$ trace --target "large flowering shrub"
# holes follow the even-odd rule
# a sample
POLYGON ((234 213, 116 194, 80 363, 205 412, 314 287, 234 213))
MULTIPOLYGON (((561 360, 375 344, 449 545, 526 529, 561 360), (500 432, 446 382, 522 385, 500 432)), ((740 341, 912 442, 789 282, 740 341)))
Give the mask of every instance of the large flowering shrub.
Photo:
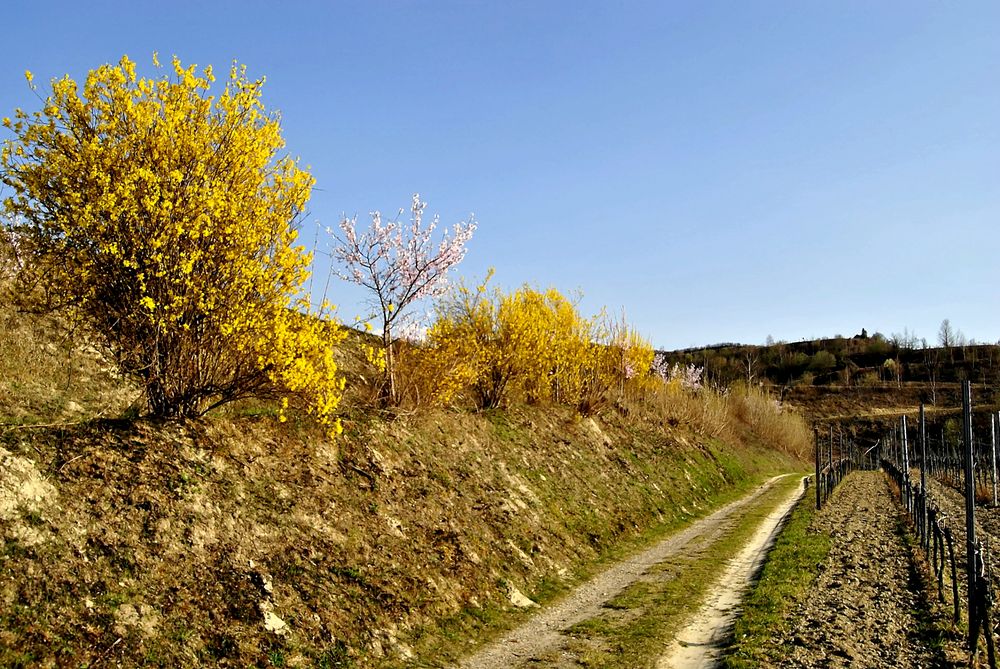
POLYGON ((116 360, 122 371, 141 384, 153 415, 194 415, 233 399, 286 392, 306 399, 309 410, 321 421, 338 428, 334 412, 342 392, 330 346, 342 336, 336 324, 303 314, 306 305, 298 298, 312 258, 297 242, 296 222, 308 199, 314 179, 293 158, 278 155, 284 147, 277 115, 266 111, 261 101, 262 80, 249 80, 245 68, 234 64, 222 91, 212 92, 215 79, 211 66, 199 72, 173 59, 173 77, 140 78, 128 57, 90 71, 82 88, 68 76, 55 80, 41 110, 30 114, 19 109, 2 123, 12 134, 0 151, 0 180, 12 190, 2 206, 16 229, 23 264, 16 280, 21 300, 34 308, 66 308, 116 360))
POLYGON ((439 386, 442 396, 449 397, 465 385, 470 386, 478 407, 485 408, 501 406, 513 392, 532 403, 551 401, 577 406, 583 413, 589 413, 605 403, 614 393, 623 392, 625 384, 638 375, 647 375, 653 353, 649 344, 623 325, 609 324, 602 318, 584 318, 574 302, 553 288, 541 292, 527 285, 511 293, 487 291, 485 283, 474 290, 461 285, 446 299, 439 302, 437 317, 428 333, 428 346, 440 359, 464 361, 461 366, 453 366, 454 373, 441 379, 439 386))

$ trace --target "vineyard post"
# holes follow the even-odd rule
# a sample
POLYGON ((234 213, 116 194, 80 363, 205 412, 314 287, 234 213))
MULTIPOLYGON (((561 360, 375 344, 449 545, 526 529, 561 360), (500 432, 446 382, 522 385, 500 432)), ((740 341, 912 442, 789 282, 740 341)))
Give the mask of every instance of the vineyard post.
POLYGON ((827 476, 828 482, 828 488, 826 496, 827 500, 832 492, 833 468, 833 425, 831 424, 829 433, 828 454, 827 462, 829 467, 827 476))
POLYGON ((901 430, 902 464, 906 512, 912 512, 910 493, 910 469, 907 428, 907 418, 904 414, 901 418, 900 432, 901 430))
POLYGON ((815 480, 816 502, 816 507, 818 511, 821 507, 821 492, 820 469, 820 446, 818 434, 818 430, 814 428, 815 461, 815 480))
POLYGON ((944 468, 943 472, 945 477, 950 481, 953 476, 953 462, 952 453, 948 444, 945 439, 944 430, 942 427, 940 441, 942 454, 944 458, 944 468))
POLYGON ((973 464, 973 447, 971 397, 971 382, 965 379, 962 383, 963 397, 963 427, 965 483, 967 570, 968 604, 968 613, 970 624, 970 642, 972 637, 971 624, 975 617, 973 592, 974 594, 976 586, 975 557, 975 482, 973 464))
POLYGON ((838 453, 841 461, 845 458, 845 445, 843 431, 843 425, 838 426, 839 444, 839 448, 838 453))
POLYGON ((889 435, 891 446, 891 461, 896 469, 901 472, 901 469, 899 457, 900 455, 898 445, 898 427, 893 427, 889 435))
POLYGON ((998 504, 997 458, 997 416, 991 413, 990 417, 991 433, 991 480, 993 492, 993 505, 995 508, 998 504))
MULTIPOLYGON (((993 669, 997 667, 992 625, 990 619, 990 597, 985 569, 985 551, 982 545, 977 541, 976 560, 977 586, 976 600, 977 608, 977 617, 976 621, 977 631, 981 627, 986 641, 989 667, 993 669)), ((973 654, 977 653, 975 646, 973 645, 973 654)))
POLYGON ((926 506, 927 500, 927 484, 926 480, 927 462, 925 411, 924 404, 921 403, 919 409, 919 437, 921 452, 920 483, 923 496, 923 500, 920 511, 920 525, 922 532, 921 536, 923 541, 925 552, 928 550, 929 543, 928 539, 927 512, 926 506))

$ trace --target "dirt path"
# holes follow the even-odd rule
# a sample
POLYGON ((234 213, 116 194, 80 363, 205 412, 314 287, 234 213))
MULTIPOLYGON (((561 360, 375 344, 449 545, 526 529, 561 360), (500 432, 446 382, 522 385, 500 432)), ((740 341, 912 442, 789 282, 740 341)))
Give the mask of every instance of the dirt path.
POLYGON ((804 598, 793 607, 787 618, 790 622, 788 634, 773 641, 776 647, 785 646, 792 649, 768 666, 813 668, 844 667, 921 667, 944 666, 942 659, 926 642, 921 627, 927 603, 922 600, 910 550, 900 535, 900 514, 891 497, 886 476, 880 472, 855 472, 844 481, 814 520, 814 529, 830 534, 833 540, 830 552, 821 567, 819 576, 804 598))
POLYGON ((522 666, 560 648, 564 631, 576 624, 599 614, 603 605, 641 577, 651 567, 685 551, 690 543, 717 534, 726 523, 752 504, 786 474, 771 479, 750 494, 723 507, 649 549, 611 567, 578 588, 550 608, 544 610, 522 625, 463 661, 458 666, 463 669, 505 669, 522 666))
POLYGON ((731 632, 732 626, 739 612, 739 604, 746 589, 762 564, 780 529, 781 524, 792 508, 802 498, 803 488, 796 488, 767 516, 744 547, 728 565, 720 580, 714 585, 705 603, 688 625, 678 633, 672 646, 656 665, 657 669, 706 669, 716 665, 731 632))

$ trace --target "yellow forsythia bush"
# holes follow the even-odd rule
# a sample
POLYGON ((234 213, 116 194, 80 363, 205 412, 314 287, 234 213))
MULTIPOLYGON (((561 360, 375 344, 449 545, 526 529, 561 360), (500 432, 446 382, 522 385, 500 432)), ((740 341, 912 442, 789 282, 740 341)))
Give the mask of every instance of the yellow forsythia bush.
POLYGON ((452 396, 464 385, 469 385, 479 408, 498 407, 514 393, 531 403, 552 401, 572 405, 586 414, 596 410, 615 394, 623 393, 630 380, 648 377, 653 355, 651 346, 623 324, 608 324, 601 318, 584 318, 573 301, 554 289, 541 291, 525 286, 507 295, 498 290, 487 291, 485 283, 473 291, 462 284, 447 298, 439 302, 436 319, 428 333, 429 354, 448 360, 461 360, 465 364, 439 382, 452 396))
POLYGON ((15 135, 0 149, 1 181, 11 189, 2 205, 21 243, 24 262, 17 279, 21 301, 35 308, 67 308, 128 375, 141 384, 154 416, 194 415, 234 399, 290 393, 305 398, 310 413, 338 430, 335 413, 343 388, 330 348, 344 336, 339 325, 305 314, 309 306, 299 297, 312 257, 297 243, 296 225, 315 180, 290 157, 278 155, 284 147, 277 115, 266 112, 260 98, 264 80, 248 80, 245 67, 233 66, 222 90, 213 92, 214 75, 211 66, 199 72, 173 59, 172 76, 138 78, 134 63, 126 58, 90 71, 81 89, 69 76, 55 80, 41 110, 30 114, 19 109, 2 124, 15 135))
POLYGON ((539 399, 539 393, 548 391, 548 375, 550 371, 548 348, 551 342, 546 338, 548 314, 542 296, 527 287, 507 296, 496 290, 487 292, 486 287, 486 282, 473 291, 462 284, 449 296, 438 303, 436 318, 428 332, 428 344, 440 358, 464 361, 466 374, 453 375, 445 385, 448 393, 454 393, 461 382, 468 379, 476 404, 481 408, 493 408, 501 405, 511 390, 521 390, 534 399, 539 399))

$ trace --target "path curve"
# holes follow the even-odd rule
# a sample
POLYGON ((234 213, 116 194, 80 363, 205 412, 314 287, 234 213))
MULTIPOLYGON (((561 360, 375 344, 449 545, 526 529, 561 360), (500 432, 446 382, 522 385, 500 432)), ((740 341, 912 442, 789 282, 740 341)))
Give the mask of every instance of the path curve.
POLYGON ((578 587, 554 605, 543 610, 521 625, 457 664, 460 669, 508 669, 557 647, 563 638, 562 632, 570 627, 599 613, 603 604, 614 598, 639 578, 651 567, 675 555, 693 540, 716 531, 726 520, 752 503, 781 479, 794 474, 782 474, 768 480, 751 493, 720 508, 711 514, 649 548, 621 562, 615 564, 578 587))

